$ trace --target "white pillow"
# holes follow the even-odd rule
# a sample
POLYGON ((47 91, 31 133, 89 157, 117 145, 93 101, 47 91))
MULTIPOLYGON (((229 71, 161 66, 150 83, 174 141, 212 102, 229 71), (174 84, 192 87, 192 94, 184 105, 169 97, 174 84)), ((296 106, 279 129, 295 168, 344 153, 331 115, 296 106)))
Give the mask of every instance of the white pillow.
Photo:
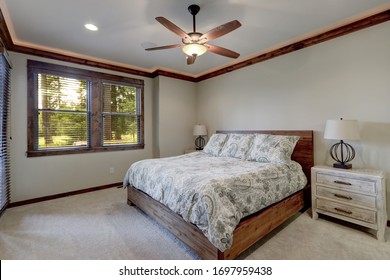
POLYGON ((225 157, 231 157, 243 159, 245 160, 252 144, 252 139, 253 141, 254 135, 252 134, 229 134, 229 136, 224 146, 223 146, 221 151, 220 156, 225 157))
POLYGON ((253 144, 250 151, 249 151, 247 159, 253 161, 263 162, 270 163, 285 163, 291 161, 291 156, 293 152, 294 148, 300 137, 298 136, 273 135, 269 134, 256 134, 253 140, 253 144))
POLYGON ((213 134, 205 146, 203 150, 204 152, 214 156, 219 156, 219 154, 226 140, 227 136, 227 134, 213 134))

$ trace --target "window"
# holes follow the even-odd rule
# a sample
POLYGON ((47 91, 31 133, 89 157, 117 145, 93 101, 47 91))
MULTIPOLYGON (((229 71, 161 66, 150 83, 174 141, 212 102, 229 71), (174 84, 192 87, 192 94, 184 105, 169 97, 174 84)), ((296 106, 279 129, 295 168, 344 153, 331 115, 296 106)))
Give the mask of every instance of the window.
POLYGON ((142 80, 123 77, 29 60, 28 69, 28 156, 40 156, 105 151, 136 149, 142 149, 144 145, 143 98, 144 84, 142 80))
POLYGON ((104 133, 103 141, 103 145, 111 145, 130 144, 137 143, 138 127, 137 100, 137 88, 133 86, 130 86, 115 84, 108 82, 104 82, 102 86, 103 90, 103 135, 104 133))

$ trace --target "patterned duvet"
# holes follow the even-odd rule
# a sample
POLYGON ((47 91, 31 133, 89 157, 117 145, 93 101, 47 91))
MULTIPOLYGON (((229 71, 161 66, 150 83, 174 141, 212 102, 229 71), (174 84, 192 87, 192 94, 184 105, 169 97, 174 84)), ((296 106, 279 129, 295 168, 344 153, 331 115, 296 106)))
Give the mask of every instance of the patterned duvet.
POLYGON ((293 161, 287 164, 260 163, 253 161, 249 161, 228 157, 219 157, 211 156, 203 152, 195 152, 179 156, 156 159, 150 159, 139 161, 131 165, 124 178, 124 187, 131 186, 141 190, 182 216, 186 221, 194 224, 201 230, 214 246, 223 251, 230 247, 232 243, 234 229, 242 218, 275 203, 303 188, 306 184, 307 180, 299 164, 293 161))

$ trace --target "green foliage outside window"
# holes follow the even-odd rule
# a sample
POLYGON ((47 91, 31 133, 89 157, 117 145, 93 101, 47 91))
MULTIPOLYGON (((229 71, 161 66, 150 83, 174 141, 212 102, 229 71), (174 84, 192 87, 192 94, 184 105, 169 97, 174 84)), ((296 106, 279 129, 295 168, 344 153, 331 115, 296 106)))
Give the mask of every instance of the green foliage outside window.
POLYGON ((104 145, 117 144, 124 144, 137 143, 137 118, 133 116, 137 115, 137 88, 127 86, 104 83, 103 86, 103 111, 104 141, 104 145))
POLYGON ((38 74, 38 132, 39 134, 38 149, 47 148, 54 148, 72 146, 87 146, 88 129, 87 90, 87 81, 57 76, 42 74, 38 74))
POLYGON ((141 80, 63 66, 28 60, 28 156, 61 155, 59 154, 94 152, 136 149, 144 148, 143 96, 144 82, 141 80))

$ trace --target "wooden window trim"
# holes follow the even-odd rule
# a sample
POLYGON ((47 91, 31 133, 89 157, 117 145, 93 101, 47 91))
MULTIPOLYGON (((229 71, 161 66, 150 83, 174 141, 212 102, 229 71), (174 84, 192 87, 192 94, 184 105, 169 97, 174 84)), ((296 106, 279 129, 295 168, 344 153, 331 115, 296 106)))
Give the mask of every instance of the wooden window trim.
POLYGON ((78 154, 87 153, 132 150, 144 149, 144 82, 143 80, 86 70, 65 66, 42 62, 38 61, 28 60, 27 65, 28 75, 28 84, 27 127, 28 133, 27 138, 27 157, 34 157, 56 155, 78 154), (34 86, 35 73, 43 72, 58 75, 63 74, 77 78, 82 78, 91 81, 91 94, 90 98, 91 114, 90 147, 78 147, 54 148, 42 150, 37 150, 34 146, 34 119, 36 107, 35 103, 37 98, 34 86), (101 81, 109 81, 137 87, 140 92, 140 107, 141 115, 140 119, 139 140, 138 144, 118 145, 103 145, 102 139, 101 122, 102 107, 101 86, 101 81))

